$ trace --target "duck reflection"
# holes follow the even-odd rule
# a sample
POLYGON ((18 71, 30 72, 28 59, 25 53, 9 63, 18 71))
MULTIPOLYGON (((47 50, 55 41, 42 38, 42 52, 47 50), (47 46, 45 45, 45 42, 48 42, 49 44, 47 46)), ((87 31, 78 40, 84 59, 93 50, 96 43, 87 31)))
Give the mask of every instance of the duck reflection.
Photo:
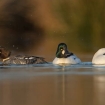
MULTIPOLYGON (((100 103, 97 105, 104 105, 105 103, 105 75, 95 75, 94 78, 94 90, 95 98, 96 98, 98 103, 100 103)), ((99 72, 104 72, 105 69, 103 68, 97 68, 95 69, 99 72)))

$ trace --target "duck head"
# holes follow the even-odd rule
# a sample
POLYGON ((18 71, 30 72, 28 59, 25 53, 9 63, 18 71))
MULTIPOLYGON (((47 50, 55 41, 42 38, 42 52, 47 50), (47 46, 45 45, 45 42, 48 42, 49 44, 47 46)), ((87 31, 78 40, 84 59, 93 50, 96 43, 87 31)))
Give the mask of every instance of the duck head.
POLYGON ((66 58, 74 54, 72 53, 70 53, 67 49, 67 45, 64 43, 60 43, 58 46, 56 53, 56 57, 59 58, 66 58))
POLYGON ((7 50, 3 47, 0 47, 0 59, 4 59, 8 58, 11 54, 11 52, 7 50))

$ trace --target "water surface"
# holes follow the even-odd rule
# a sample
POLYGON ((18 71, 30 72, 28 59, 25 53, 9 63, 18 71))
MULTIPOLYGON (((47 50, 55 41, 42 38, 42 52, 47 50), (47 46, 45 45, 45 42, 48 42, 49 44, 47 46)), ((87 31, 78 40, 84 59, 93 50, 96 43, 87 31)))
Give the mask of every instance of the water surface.
POLYGON ((105 67, 104 65, 100 65, 94 66, 90 64, 73 65, 61 66, 55 66, 51 64, 46 64, 48 65, 39 65, 19 66, 14 66, 16 65, 10 66, 0 67, 0 105, 105 105, 105 67))

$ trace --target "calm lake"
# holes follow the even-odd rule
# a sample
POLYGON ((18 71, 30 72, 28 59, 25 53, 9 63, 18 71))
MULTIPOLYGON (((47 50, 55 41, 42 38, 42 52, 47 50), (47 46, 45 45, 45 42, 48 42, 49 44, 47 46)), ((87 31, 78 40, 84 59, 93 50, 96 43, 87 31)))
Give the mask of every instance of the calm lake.
POLYGON ((42 64, 43 65, 39 65, 19 66, 10 66, 0 67, 0 105, 105 105, 105 66, 92 66, 91 64, 83 65, 77 65, 59 66, 55 66, 51 64, 44 65, 42 64))

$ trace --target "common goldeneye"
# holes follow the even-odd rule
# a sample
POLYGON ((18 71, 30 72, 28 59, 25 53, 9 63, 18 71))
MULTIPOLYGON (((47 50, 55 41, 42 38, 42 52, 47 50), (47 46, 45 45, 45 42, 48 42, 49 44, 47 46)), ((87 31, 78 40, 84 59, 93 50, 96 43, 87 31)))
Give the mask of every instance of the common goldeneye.
POLYGON ((77 64, 81 63, 81 61, 76 55, 71 52, 68 51, 67 46, 65 43, 60 43, 58 46, 56 53, 56 57, 53 61, 53 64, 77 64))
POLYGON ((11 52, 2 47, 1 49, 0 47, 0 59, 2 59, 4 65, 5 64, 42 64, 47 63, 44 59, 43 57, 33 56, 24 55, 10 56, 11 54, 11 52))
POLYGON ((98 50, 94 55, 92 60, 92 64, 105 64, 105 48, 102 48, 98 50))

